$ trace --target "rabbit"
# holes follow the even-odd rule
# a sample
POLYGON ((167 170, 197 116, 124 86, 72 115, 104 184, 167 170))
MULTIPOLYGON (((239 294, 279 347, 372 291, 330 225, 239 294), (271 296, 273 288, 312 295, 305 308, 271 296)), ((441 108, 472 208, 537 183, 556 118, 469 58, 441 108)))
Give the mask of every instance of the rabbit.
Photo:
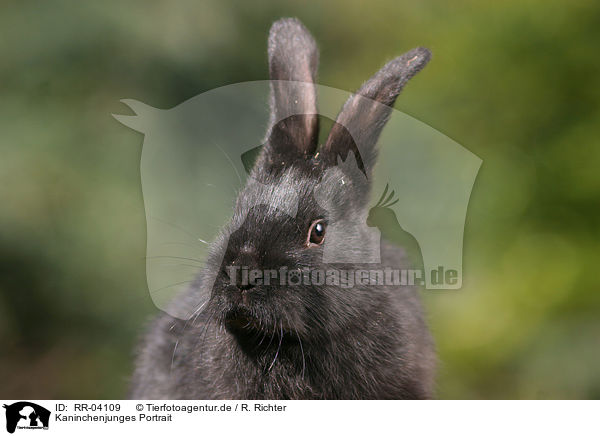
POLYGON ((346 101, 324 144, 318 145, 319 118, 317 114, 315 82, 319 55, 314 39, 299 20, 287 17, 272 24, 268 40, 268 57, 271 82, 270 110, 271 116, 266 141, 237 200, 231 222, 213 242, 204 268, 190 288, 172 302, 173 307, 191 309, 193 315, 185 321, 162 313, 151 324, 139 348, 129 394, 132 399, 425 399, 433 397, 436 360, 435 348, 415 286, 371 285, 357 284, 347 287, 326 283, 243 283, 241 265, 249 269, 298 271, 305 270, 409 268, 403 248, 382 241, 377 264, 343 264, 323 262, 324 247, 352 252, 357 260, 369 258, 359 232, 327 232, 335 220, 367 220, 372 174, 377 154, 376 143, 402 87, 430 60, 430 51, 419 47, 389 62, 346 101), (207 304, 193 308, 199 294, 207 294, 207 304), (292 197, 296 206, 288 209, 285 202, 292 197))

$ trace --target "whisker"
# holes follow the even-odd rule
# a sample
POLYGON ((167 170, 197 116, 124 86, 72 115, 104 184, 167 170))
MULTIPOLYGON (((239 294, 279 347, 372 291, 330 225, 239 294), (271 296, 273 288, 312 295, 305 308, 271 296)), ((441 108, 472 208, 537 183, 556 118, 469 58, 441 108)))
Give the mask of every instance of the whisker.
POLYGON ((195 281, 195 279, 190 279, 192 280, 188 280, 179 282, 164 286, 160 288, 151 290, 149 291, 151 295, 161 291, 169 288, 187 283, 190 283, 195 281))
POLYGON ((306 367, 305 356, 304 354, 302 341, 298 332, 297 328, 294 325, 294 329, 298 338, 302 356, 303 364, 301 376, 302 379, 304 379, 305 367, 306 367))
POLYGON ((205 263, 204 262, 198 259, 176 256, 168 256, 164 255, 162 256, 144 256, 143 259, 158 259, 165 258, 170 259, 187 260, 191 261, 196 262, 203 265, 205 263))
POLYGON ((154 216, 149 216, 150 219, 158 221, 171 226, 185 233, 195 239, 196 237, 193 233, 186 229, 178 225, 165 220, 154 216))
MULTIPOLYGON (((192 248, 199 251, 201 250, 200 246, 195 245, 184 242, 165 242, 160 244, 161 245, 182 245, 187 247, 192 248)), ((204 243, 208 244, 207 242, 202 240, 198 238, 198 240, 204 243)))
POLYGON ((179 337, 176 341, 173 351, 171 363, 170 372, 172 372, 173 371, 174 363, 177 347, 179 343, 179 337))
POLYGON ((289 318, 286 313, 285 316, 288 324, 292 327, 295 332, 298 339, 302 357, 302 365, 303 363, 302 369, 301 378, 304 379, 305 367, 305 357, 303 349, 302 341, 299 334, 298 330, 296 327, 296 325, 291 323, 289 318))
POLYGON ((243 184, 241 177, 235 165, 227 153, 215 142, 214 144, 225 156, 231 165, 235 172, 238 178, 240 185, 243 184))
POLYGON ((276 352, 275 357, 273 361, 269 367, 268 370, 269 371, 272 369, 278 357, 279 352, 282 344, 283 336, 283 325, 281 321, 280 323, 280 338, 278 347, 276 352))

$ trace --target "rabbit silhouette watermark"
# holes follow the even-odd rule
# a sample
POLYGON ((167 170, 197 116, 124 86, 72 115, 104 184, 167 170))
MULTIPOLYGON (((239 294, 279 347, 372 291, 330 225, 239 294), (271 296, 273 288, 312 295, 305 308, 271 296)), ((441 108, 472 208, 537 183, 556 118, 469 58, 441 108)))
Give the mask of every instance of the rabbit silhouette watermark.
MULTIPOLYGON (((386 127, 378 139, 378 164, 373 168, 360 128, 353 120, 336 117, 339 109, 351 94, 334 88, 301 82, 258 81, 229 85, 200 94, 171 109, 157 109, 133 100, 122 100, 134 111, 135 115, 114 115, 121 123, 145 135, 141 160, 141 176, 147 224, 147 253, 146 264, 148 287, 154 303, 162 310, 171 311, 169 303, 174 296, 195 283, 211 251, 211 243, 219 238, 227 238, 241 228, 249 213, 259 207, 270 208, 293 221, 306 206, 301 201, 304 191, 310 189, 315 206, 329 213, 323 251, 323 264, 357 264, 376 265, 366 271, 381 271, 385 282, 386 269, 375 267, 381 261, 382 240, 388 240, 404 249, 410 264, 392 266, 390 277, 400 283, 422 285, 428 289, 459 289, 462 285, 462 245, 467 208, 473 184, 482 160, 433 128, 397 110, 392 110, 386 127), (255 144, 265 144, 265 127, 270 134, 276 125, 298 115, 313 113, 311 108, 289 106, 289 110, 270 115, 265 102, 273 86, 288 95, 301 95, 309 87, 315 88, 320 98, 319 115, 337 122, 331 129, 342 130, 353 144, 352 151, 338 155, 336 162, 322 163, 318 151, 314 157, 315 167, 324 168, 316 186, 305 187, 296 185, 294 175, 283 168, 277 178, 259 176, 251 170, 261 150, 255 144), (368 183, 374 198, 369 209, 336 215, 338 201, 355 201, 332 193, 333 183, 350 187, 368 183), (237 195, 248 183, 258 188, 250 198, 237 195), (329 243, 335 239, 344 241, 347 246, 329 243)), ((375 107, 381 104, 355 94, 351 104, 375 107)), ((219 273, 218 269, 203 272, 202 280, 214 281, 219 273)), ((282 240, 292 236, 279 234, 276 227, 263 230, 282 240)), ((210 296, 198 295, 199 304, 210 296)), ((356 283, 356 268, 351 283, 356 283)), ((328 268, 322 268, 326 280, 328 268)), ((311 223, 298 223, 299 228, 311 223)))

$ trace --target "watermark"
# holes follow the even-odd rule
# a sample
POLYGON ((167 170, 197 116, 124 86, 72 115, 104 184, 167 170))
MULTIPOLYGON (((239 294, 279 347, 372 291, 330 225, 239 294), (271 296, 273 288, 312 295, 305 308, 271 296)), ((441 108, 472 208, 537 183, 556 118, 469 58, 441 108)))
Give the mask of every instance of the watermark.
POLYGON ((258 81, 233 84, 203 93, 169 110, 157 109, 133 100, 122 101, 134 111, 135 115, 114 115, 119 121, 144 135, 141 163, 141 176, 147 226, 146 272, 149 291, 156 306, 174 316, 185 318, 190 315, 175 313, 170 300, 194 284, 201 273, 204 287, 197 292, 198 306, 208 299, 229 240, 236 232, 251 229, 250 221, 265 221, 259 235, 248 235, 249 244, 257 237, 273 235, 266 243, 270 250, 280 250, 274 255, 283 255, 298 248, 294 245, 284 246, 278 243, 297 227, 308 233, 303 227, 320 218, 327 218, 326 236, 321 248, 322 254, 314 268, 327 270, 327 264, 371 264, 375 270, 382 261, 382 241, 388 241, 404 250, 409 261, 394 266, 399 270, 414 268, 423 272, 413 280, 427 289, 459 289, 462 285, 463 234, 471 191, 482 160, 451 139, 421 121, 386 106, 389 115, 386 126, 377 140, 377 164, 371 167, 371 149, 355 117, 338 116, 339 108, 352 99, 352 105, 379 108, 380 104, 342 90, 311 83, 276 81, 258 81), (327 162, 326 138, 312 158, 316 167, 323 167, 316 183, 310 185, 280 159, 277 150, 266 149, 268 142, 286 143, 285 127, 313 125, 315 110, 322 130, 331 129, 329 136, 339 135, 330 145, 352 144, 327 162), (314 91, 319 97, 319 108, 293 107, 273 112, 266 103, 275 87, 280 94, 300 96, 314 91), (265 176, 257 166, 281 162, 281 172, 272 171, 277 177, 265 176), (286 230, 270 218, 276 217, 282 222, 293 222, 295 227, 286 230), (278 126, 282 126, 281 141, 271 140, 278 126), (302 216, 309 210, 314 211, 315 217, 302 216), (210 255, 218 257, 206 267, 210 255), (362 201, 354 210, 347 206, 362 201), (257 210, 266 215, 257 218, 257 210))
MULTIPOLYGON (((334 286, 348 289, 357 286, 421 286, 425 284, 425 272, 421 269, 395 269, 391 268, 375 269, 312 269, 308 268, 290 269, 283 267, 276 269, 252 269, 246 266, 230 265, 227 269, 230 285, 244 288, 262 286, 334 286)), ((441 285, 455 286, 458 278, 458 270, 444 270, 442 265, 431 271, 431 282, 441 285)))

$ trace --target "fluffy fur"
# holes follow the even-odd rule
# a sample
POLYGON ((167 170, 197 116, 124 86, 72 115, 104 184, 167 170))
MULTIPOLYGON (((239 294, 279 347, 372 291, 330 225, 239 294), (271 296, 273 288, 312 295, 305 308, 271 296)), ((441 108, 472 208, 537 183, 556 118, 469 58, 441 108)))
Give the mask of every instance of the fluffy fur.
POLYGON ((415 49, 387 64, 344 105, 326 143, 318 149, 318 119, 314 85, 318 60, 316 44, 304 26, 294 18, 275 22, 269 36, 269 61, 271 80, 271 123, 265 147, 258 158, 246 187, 240 192, 232 221, 213 244, 205 269, 187 292, 172 303, 193 313, 187 321, 161 314, 151 325, 140 348, 130 393, 131 398, 162 399, 411 399, 430 398, 433 391, 435 353, 415 287, 304 285, 295 286, 261 285, 243 288, 231 285, 227 267, 234 264, 263 269, 300 268, 380 269, 409 267, 402 248, 382 242, 380 265, 323 264, 323 247, 351 251, 359 256, 368 255, 359 235, 349 231, 330 235, 326 232, 324 245, 307 246, 306 242, 310 224, 320 218, 331 224, 337 220, 360 221, 367 217, 371 173, 375 160, 377 139, 404 84, 429 61, 428 50, 415 49), (297 214, 286 213, 284 203, 291 197, 297 198, 297 214), (343 163, 356 157, 361 171, 349 171, 343 163), (201 307, 193 307, 199 295, 206 295, 207 303, 201 307), (279 81, 302 81, 302 86, 290 87, 279 81))

